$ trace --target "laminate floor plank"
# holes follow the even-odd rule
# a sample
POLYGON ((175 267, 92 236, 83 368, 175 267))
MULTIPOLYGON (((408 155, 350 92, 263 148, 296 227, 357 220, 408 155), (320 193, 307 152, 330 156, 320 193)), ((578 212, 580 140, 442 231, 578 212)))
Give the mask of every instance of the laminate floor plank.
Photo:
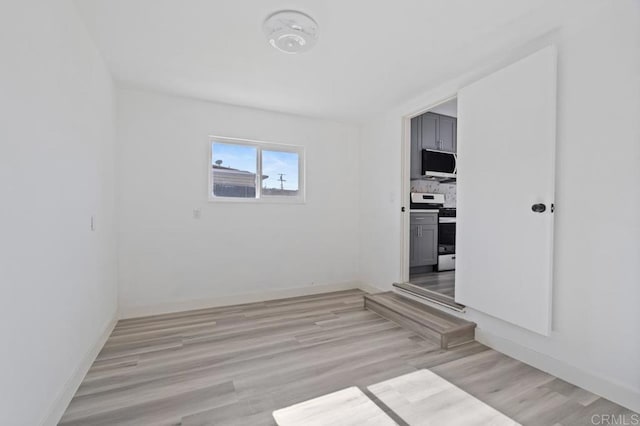
POLYGON ((557 378, 556 378, 544 386, 544 387, 561 394, 574 401, 584 406, 588 405, 595 401, 598 397, 595 395, 581 388, 557 378))
POLYGON ((342 292, 167 314, 120 321, 89 371, 61 420, 60 425, 143 425, 166 426, 275 425, 272 414, 275 410, 353 386, 365 391, 368 386, 424 368, 429 369, 480 400, 523 424, 553 424, 562 425, 587 424, 591 415, 599 413, 630 413, 622 407, 488 348, 477 342, 467 343, 445 351, 435 344, 363 307, 363 292, 356 289, 342 292))
POLYGON ((408 424, 418 426, 446 425, 453 426, 520 426, 517 422, 494 408, 469 394, 429 370, 423 369, 415 372, 394 378, 368 387, 370 391, 408 424))
POLYGON ((411 274, 409 281, 410 283, 417 286, 443 295, 449 297, 454 298, 455 294, 455 271, 446 271, 442 272, 432 272, 420 274, 411 274))
POLYGON ((378 426, 398 426, 395 422, 387 415, 357 387, 351 387, 325 395, 275 411, 273 415, 279 425, 284 426, 297 426, 301 425, 320 426, 339 424, 343 426, 359 426, 363 425, 378 426))
POLYGON ((202 406, 213 407, 224 406, 238 401, 231 382, 226 382, 197 389, 184 391, 146 399, 136 398, 134 403, 122 404, 115 401, 111 404, 102 404, 98 409, 94 409, 89 412, 85 411, 74 412, 73 409, 64 416, 62 424, 77 425, 107 426, 114 425, 152 425, 163 424, 180 425, 182 418, 202 406))
MULTIPOLYGON (((347 344, 339 343, 324 342, 303 347, 296 342, 292 345, 285 346, 280 342, 274 345, 236 352, 227 356, 216 356, 176 359, 169 363, 158 363, 147 366, 141 362, 135 371, 128 371, 123 375, 115 375, 94 380, 83 383, 78 391, 78 395, 88 395, 106 391, 116 388, 124 389, 133 386, 141 386, 160 378, 187 378, 192 374, 199 376, 214 372, 217 378, 222 379, 235 377, 236 382, 245 376, 254 378, 260 375, 263 371, 283 373, 286 368, 303 368, 316 365, 317 361, 315 357, 317 352, 327 355, 331 349, 352 351, 362 346, 359 340, 355 339, 347 344)), ((379 347, 384 347, 386 341, 388 345, 394 345, 406 339, 398 336, 395 325, 384 324, 394 329, 392 333, 385 333, 377 329, 369 331, 376 334, 374 339, 364 336, 368 341, 379 347)))
POLYGON ((157 337, 166 336, 177 334, 183 335, 192 331, 196 332, 200 330, 207 330, 217 325, 217 321, 208 319, 210 320, 204 320, 187 322, 180 324, 165 325, 161 324, 154 327, 149 327, 142 329, 139 328, 132 332, 112 334, 109 344, 125 343, 132 341, 141 341, 145 339, 152 339, 157 337))
POLYGON ((311 388, 320 395, 324 393, 326 389, 332 388, 338 383, 344 387, 355 380, 355 376, 372 365, 395 359, 398 352, 410 350, 419 351, 423 349, 407 347, 410 345, 395 343, 382 347, 356 351, 352 354, 339 357, 326 361, 318 358, 301 368, 287 368, 283 365, 283 375, 278 372, 271 372, 263 374, 243 377, 234 382, 239 393, 250 396, 256 396, 264 392, 277 393, 280 398, 288 394, 297 395, 311 388))

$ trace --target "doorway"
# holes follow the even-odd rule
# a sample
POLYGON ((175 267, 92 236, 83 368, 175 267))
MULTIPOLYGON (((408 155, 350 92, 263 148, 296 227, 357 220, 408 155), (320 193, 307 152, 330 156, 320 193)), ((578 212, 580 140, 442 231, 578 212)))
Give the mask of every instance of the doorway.
POLYGON ((410 194, 409 223, 405 236, 409 246, 404 283, 397 285, 402 289, 431 300, 458 309, 462 306, 455 302, 456 225, 457 195, 457 98, 455 96, 411 118, 408 123, 410 137, 404 143, 408 149, 410 170, 405 180, 405 186, 410 194))

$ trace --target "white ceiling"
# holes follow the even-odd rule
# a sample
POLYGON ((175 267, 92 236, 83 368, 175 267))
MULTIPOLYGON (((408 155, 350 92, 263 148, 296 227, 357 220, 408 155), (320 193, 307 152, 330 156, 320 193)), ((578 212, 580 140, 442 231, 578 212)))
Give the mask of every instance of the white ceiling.
POLYGON ((580 0, 282 0, 76 0, 78 7, 117 81, 126 85, 146 88, 214 101, 347 121, 359 121, 463 72, 492 53, 508 50, 554 27, 563 17, 574 12, 580 0), (296 9, 309 14, 319 23, 319 41, 312 51, 296 55, 283 54, 269 46, 262 32, 262 22, 267 15, 281 9, 296 9))

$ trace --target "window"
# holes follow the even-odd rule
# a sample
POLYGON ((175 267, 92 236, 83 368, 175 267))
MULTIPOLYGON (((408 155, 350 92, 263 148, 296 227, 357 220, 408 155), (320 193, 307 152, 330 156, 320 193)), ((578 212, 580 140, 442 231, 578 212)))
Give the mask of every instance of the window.
POLYGON ((211 141, 211 148, 209 182, 209 199, 217 201, 247 201, 300 202, 304 201, 304 189, 303 176, 304 152, 302 147, 229 138, 213 137, 211 141))

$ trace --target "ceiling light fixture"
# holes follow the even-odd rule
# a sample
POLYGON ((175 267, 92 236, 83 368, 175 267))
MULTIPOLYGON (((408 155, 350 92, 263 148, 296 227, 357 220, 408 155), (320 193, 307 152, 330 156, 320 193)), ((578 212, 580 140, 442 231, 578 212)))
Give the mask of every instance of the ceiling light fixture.
POLYGON ((263 25, 263 29, 267 37, 270 44, 275 48, 285 53, 292 54, 307 51, 313 47, 317 41, 318 25, 311 17, 301 12, 289 10, 285 10, 276 12, 266 18, 263 25))

